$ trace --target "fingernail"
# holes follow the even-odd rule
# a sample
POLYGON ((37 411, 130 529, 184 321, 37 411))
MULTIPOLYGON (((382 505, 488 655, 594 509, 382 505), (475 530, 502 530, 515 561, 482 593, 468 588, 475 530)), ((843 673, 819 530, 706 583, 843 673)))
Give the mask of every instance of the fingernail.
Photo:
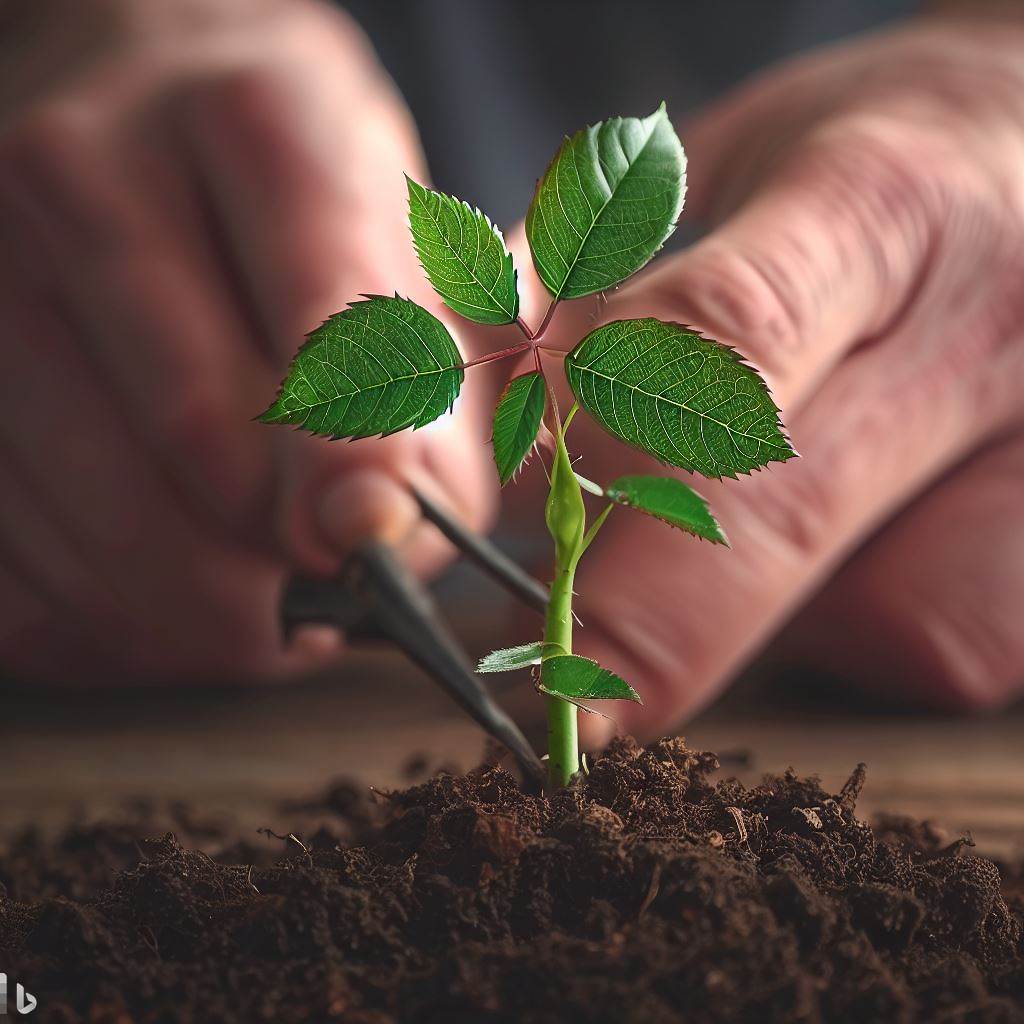
POLYGON ((289 651, 292 669, 299 673, 314 672, 336 661, 344 649, 344 641, 340 630, 330 626, 308 623, 298 627, 290 638, 289 651))
POLYGON ((390 475, 374 470, 361 470, 343 476, 331 484, 321 497, 316 512, 317 524, 325 539, 339 555, 347 555, 364 540, 373 539, 392 545, 399 545, 421 518, 417 504, 407 489, 390 475))

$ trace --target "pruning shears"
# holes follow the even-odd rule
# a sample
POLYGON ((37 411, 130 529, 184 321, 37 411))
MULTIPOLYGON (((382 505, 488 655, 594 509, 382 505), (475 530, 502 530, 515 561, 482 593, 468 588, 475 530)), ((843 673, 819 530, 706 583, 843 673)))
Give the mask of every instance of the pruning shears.
MULTIPOLYGON (((281 598, 281 624, 286 643, 295 629, 305 624, 328 624, 344 631, 349 642, 382 641, 396 645, 462 707, 482 728, 514 755, 526 782, 539 788, 545 775, 541 761, 515 722, 499 707, 472 668, 472 662, 445 623, 429 590, 405 568, 389 545, 372 540, 357 550, 335 578, 322 579, 296 575, 291 578, 281 598)), ((412 492, 424 516, 468 558, 522 602, 543 614, 548 600, 547 588, 520 568, 487 539, 474 533, 413 487, 412 492)))

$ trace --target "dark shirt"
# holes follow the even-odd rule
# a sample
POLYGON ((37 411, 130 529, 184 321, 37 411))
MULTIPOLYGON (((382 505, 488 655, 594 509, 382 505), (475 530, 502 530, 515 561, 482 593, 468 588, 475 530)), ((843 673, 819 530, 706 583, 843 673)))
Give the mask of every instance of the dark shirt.
POLYGON ((716 0, 689 3, 658 0, 350 0, 345 5, 368 33, 411 108, 423 138, 435 186, 481 206, 498 222, 509 226, 524 214, 534 185, 564 134, 614 114, 649 114, 663 98, 676 121, 757 70, 797 52, 914 13, 913 0, 716 0))

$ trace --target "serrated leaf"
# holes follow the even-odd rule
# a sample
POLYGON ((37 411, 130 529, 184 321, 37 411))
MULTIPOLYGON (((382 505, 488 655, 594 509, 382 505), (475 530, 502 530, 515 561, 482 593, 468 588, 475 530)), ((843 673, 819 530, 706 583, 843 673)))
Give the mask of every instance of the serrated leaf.
POLYGON ((760 376, 734 350, 680 325, 649 319, 615 321, 594 330, 583 339, 564 361, 569 384, 581 406, 608 432, 665 463, 715 478, 732 477, 796 456, 782 428, 778 410, 760 376))
POLYGON ((276 400, 260 418, 263 422, 292 424, 322 436, 353 439, 424 426, 452 408, 464 378, 459 351, 445 326, 419 304, 397 297, 371 296, 330 317, 310 335, 295 357, 276 400))
POLYGON ((575 655, 558 655, 543 662, 541 683, 538 688, 543 692, 572 701, 586 699, 623 699, 643 703, 634 689, 622 679, 590 659, 575 655))
POLYGON ((728 546, 728 540, 711 512, 705 499, 683 482, 673 478, 641 475, 619 477, 605 489, 605 495, 612 501, 652 516, 670 525, 712 542, 728 546))
POLYGON ((500 397, 495 410, 492 443, 501 485, 507 484, 526 459, 535 442, 543 416, 546 399, 546 387, 543 376, 538 372, 532 371, 513 379, 507 384, 500 397))
POLYGON ((434 288, 451 309, 470 320, 482 324, 497 325, 513 323, 518 316, 519 306, 516 270, 501 233, 481 211, 456 198, 426 188, 407 177, 410 225, 416 250, 422 266, 434 288))
POLYGON ((532 643, 510 648, 493 651, 481 659, 478 663, 476 671, 480 673, 491 673, 512 671, 540 664, 545 650, 555 646, 541 641, 537 641, 532 643))
POLYGON ((613 118, 584 129, 565 140, 538 185, 526 218, 526 233, 538 274, 555 300, 577 298, 613 287, 643 267, 669 238, 684 204, 686 158, 663 105, 647 118, 613 118))

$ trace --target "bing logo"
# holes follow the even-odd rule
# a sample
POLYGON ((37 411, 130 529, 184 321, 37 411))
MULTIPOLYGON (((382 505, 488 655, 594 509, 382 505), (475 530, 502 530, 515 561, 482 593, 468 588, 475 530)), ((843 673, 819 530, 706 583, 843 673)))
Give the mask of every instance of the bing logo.
MULTIPOLYGON (((14 1003, 17 1014, 27 1015, 37 1008, 37 999, 18 982, 14 990, 14 1003)), ((0 972, 0 1016, 6 1016, 8 1012, 8 979, 6 973, 0 972)))

